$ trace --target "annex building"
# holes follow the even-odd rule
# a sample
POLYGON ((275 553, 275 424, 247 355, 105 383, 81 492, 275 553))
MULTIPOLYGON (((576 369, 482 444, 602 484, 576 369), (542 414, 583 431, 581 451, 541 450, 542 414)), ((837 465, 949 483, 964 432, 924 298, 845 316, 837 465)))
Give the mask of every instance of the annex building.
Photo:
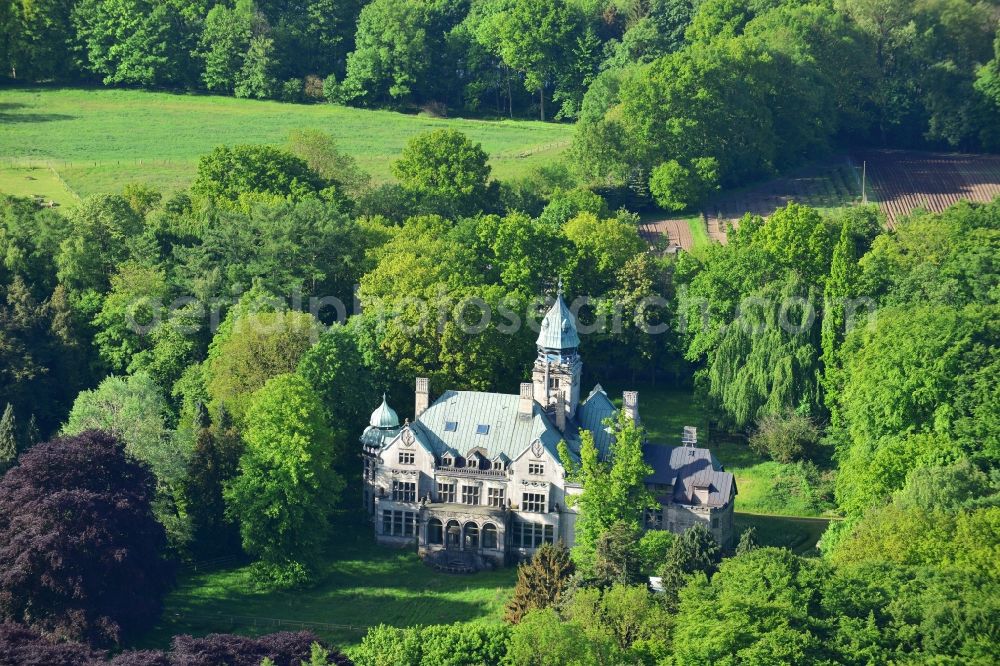
MULTIPOLYGON (((402 422, 384 398, 361 437, 363 453, 364 502, 380 544, 416 547, 421 555, 446 569, 473 570, 509 564, 531 555, 542 543, 560 540, 572 547, 578 511, 568 506, 567 497, 581 492, 581 486, 567 481, 557 448, 564 439, 572 456, 579 457, 581 431, 590 431, 601 456, 608 457, 614 435, 604 420, 617 417, 617 410, 599 383, 581 399, 582 361, 578 352, 580 341, 574 319, 560 292, 541 323, 531 381, 522 383, 517 394, 446 390, 431 401, 431 388, 426 378, 417 378, 413 421, 402 422)), ((670 447, 648 442, 644 445, 645 460, 654 470, 646 482, 661 506, 645 515, 646 528, 681 532, 697 522, 705 524, 721 544, 730 546, 733 530, 734 479, 706 449, 697 447, 687 428, 684 446, 670 447)), ((623 393, 623 409, 627 417, 639 420, 637 392, 623 393)))

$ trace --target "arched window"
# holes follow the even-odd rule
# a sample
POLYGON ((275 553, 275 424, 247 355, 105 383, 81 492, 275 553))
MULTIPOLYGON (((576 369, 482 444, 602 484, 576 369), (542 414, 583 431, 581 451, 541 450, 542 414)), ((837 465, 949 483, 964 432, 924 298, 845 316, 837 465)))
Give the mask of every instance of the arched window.
POLYGON ((446 530, 447 545, 450 547, 458 548, 461 542, 461 528, 458 522, 454 520, 452 520, 447 523, 446 530))
POLYGON ((493 523, 488 523, 483 526, 482 535, 482 544, 484 549, 498 549, 498 533, 497 528, 493 523))
POLYGON ((427 528, 427 543, 434 545, 439 545, 443 544, 443 528, 441 520, 433 518, 428 521, 427 528))
POLYGON ((477 524, 469 522, 464 526, 464 549, 479 549, 479 528, 477 524))

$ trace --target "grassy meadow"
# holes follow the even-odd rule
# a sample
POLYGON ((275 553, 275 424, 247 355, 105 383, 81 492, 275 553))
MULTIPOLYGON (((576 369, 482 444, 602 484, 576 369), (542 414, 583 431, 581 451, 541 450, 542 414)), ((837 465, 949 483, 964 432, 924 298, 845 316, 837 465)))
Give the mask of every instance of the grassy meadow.
POLYGON ((0 93, 0 192, 42 196, 66 205, 77 196, 116 191, 129 182, 144 182, 166 191, 186 188, 194 177, 198 157, 220 144, 248 143, 282 144, 292 129, 319 129, 334 135, 340 149, 351 155, 377 182, 391 179, 389 165, 412 135, 437 128, 459 129, 481 144, 490 155, 495 177, 506 178, 524 173, 525 169, 553 161, 570 145, 571 125, 530 121, 445 119, 324 104, 303 105, 215 96, 101 89, 49 88, 1 88, 0 93))

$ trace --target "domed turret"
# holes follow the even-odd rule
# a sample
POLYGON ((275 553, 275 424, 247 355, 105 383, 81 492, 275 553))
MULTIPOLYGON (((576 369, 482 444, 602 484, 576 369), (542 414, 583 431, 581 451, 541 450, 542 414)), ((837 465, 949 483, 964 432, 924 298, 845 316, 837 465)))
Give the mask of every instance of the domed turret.
POLYGON ((370 426, 380 429, 390 429, 399 427, 400 423, 397 413, 387 404, 385 393, 381 404, 372 414, 370 418, 370 426))
POLYGON ((562 296, 562 283, 560 279, 556 300, 540 324, 540 329, 536 344, 540 352, 558 352, 566 356, 572 355, 580 345, 580 341, 574 318, 562 296))

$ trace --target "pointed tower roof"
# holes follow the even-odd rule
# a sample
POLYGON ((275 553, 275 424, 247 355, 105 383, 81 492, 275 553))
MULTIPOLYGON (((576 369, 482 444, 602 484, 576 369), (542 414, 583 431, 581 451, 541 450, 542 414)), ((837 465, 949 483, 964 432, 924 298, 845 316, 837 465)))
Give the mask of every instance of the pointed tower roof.
POLYGON ((562 296, 562 283, 560 279, 556 301, 542 320, 539 334, 536 343, 539 348, 556 350, 573 349, 579 347, 580 342, 574 318, 562 296))
POLYGON ((372 414, 370 418, 370 425, 373 427, 383 429, 395 428, 399 426, 400 422, 397 414, 387 403, 385 394, 383 394, 383 399, 381 404, 372 414))

